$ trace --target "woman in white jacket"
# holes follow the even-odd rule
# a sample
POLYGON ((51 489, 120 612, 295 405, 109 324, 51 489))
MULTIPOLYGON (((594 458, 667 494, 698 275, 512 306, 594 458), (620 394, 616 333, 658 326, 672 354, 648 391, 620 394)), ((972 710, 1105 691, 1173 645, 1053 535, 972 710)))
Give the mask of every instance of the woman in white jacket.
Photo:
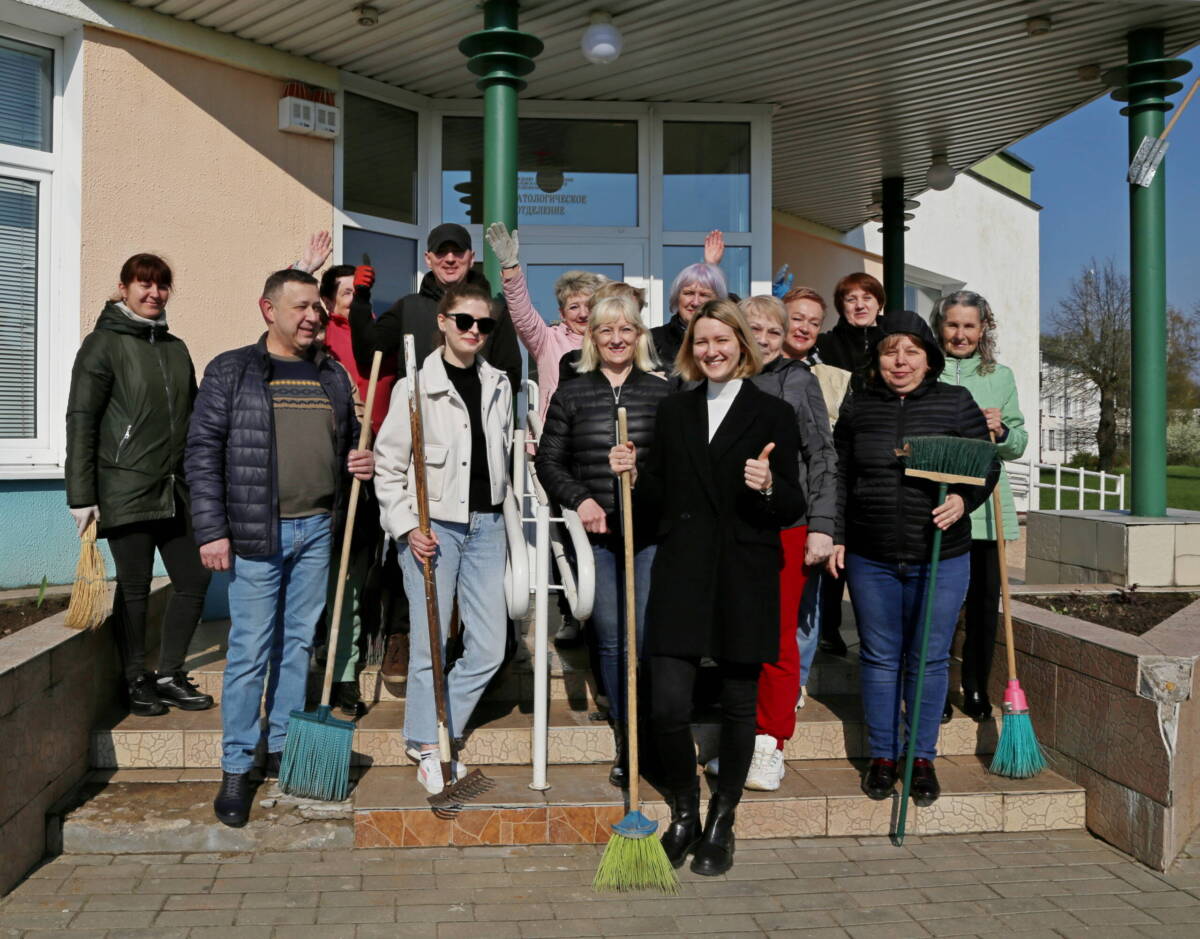
POLYGON ((507 627, 504 581, 507 544, 501 506, 509 483, 508 456, 512 434, 511 388, 505 374, 476 355, 495 323, 490 295, 480 287, 468 283, 449 287, 439 303, 437 317, 440 346, 423 361, 419 378, 431 531, 423 535, 418 526, 406 379, 396 383, 389 410, 376 442, 376 488, 384 531, 401 545, 400 556, 412 627, 404 730, 409 746, 421 750, 417 778, 431 794, 441 791, 431 660, 421 561, 434 558, 444 651, 454 599, 457 595, 466 648, 447 679, 447 718, 451 737, 460 738, 482 693, 503 661, 507 627))

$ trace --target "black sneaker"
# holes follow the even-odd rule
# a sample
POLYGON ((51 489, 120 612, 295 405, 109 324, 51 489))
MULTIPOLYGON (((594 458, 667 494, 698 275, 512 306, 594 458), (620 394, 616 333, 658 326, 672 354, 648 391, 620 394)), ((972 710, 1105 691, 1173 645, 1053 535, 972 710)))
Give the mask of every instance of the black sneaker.
POLYGON ((157 716, 167 713, 168 709, 157 693, 153 677, 147 672, 128 685, 130 713, 137 716, 157 716))
POLYGON ((214 812, 220 822, 230 827, 241 827, 247 822, 252 800, 252 791, 249 779, 249 773, 235 773, 223 772, 222 783, 213 804, 214 812))
POLYGON ((268 753, 262 770, 264 779, 276 779, 279 777, 282 754, 281 752, 268 753))
POLYGON ((211 708, 214 703, 213 697, 199 691, 186 672, 178 671, 171 675, 157 677, 155 688, 160 698, 164 704, 187 710, 203 710, 211 708))
POLYGON ((356 719, 364 714, 366 709, 361 697, 359 686, 356 681, 347 681, 333 683, 332 694, 333 702, 341 714, 352 719, 356 719))

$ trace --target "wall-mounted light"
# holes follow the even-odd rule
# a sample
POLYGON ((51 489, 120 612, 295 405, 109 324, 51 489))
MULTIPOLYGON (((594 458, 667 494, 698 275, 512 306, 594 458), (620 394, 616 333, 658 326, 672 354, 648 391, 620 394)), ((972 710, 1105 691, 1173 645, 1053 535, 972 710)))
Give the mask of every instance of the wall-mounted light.
POLYGON ((354 9, 358 25, 362 27, 372 27, 378 24, 381 11, 377 8, 366 4, 362 4, 354 9))
POLYGON ((590 13, 590 24, 581 37, 581 51, 585 58, 593 64, 610 64, 618 58, 622 50, 623 40, 620 30, 613 24, 611 15, 606 12, 597 10, 590 13))
POLYGON ((1027 35, 1031 38, 1039 38, 1045 36, 1051 31, 1053 23, 1050 16, 1042 15, 1028 17, 1024 24, 1027 35))
POLYGON ((949 164, 947 158, 944 154, 937 154, 934 158, 927 172, 926 179, 927 186, 931 189, 940 191, 949 189, 955 181, 955 171, 949 164))
POLYGON ((1083 82, 1090 83, 1098 81, 1101 76, 1101 67, 1097 64, 1086 64, 1078 67, 1077 72, 1078 79, 1083 82))

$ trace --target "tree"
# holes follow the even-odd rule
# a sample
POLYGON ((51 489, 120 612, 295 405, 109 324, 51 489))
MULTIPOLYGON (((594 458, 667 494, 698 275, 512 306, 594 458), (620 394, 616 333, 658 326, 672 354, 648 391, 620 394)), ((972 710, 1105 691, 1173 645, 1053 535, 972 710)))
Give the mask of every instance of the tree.
POLYGON ((1168 308, 1167 406, 1171 412, 1192 412, 1200 407, 1200 307, 1198 302, 1190 315, 1171 307, 1168 308))
POLYGON ((1067 295, 1051 318, 1053 332, 1043 337, 1043 351, 1048 362, 1061 367, 1062 380, 1067 383, 1066 394, 1083 398, 1092 390, 1099 397, 1099 419, 1096 436, 1100 470, 1111 470, 1118 445, 1117 428, 1117 408, 1128 407, 1130 380, 1130 288, 1128 278, 1116 270, 1113 260, 1108 258, 1101 267, 1094 262, 1072 281, 1067 295))

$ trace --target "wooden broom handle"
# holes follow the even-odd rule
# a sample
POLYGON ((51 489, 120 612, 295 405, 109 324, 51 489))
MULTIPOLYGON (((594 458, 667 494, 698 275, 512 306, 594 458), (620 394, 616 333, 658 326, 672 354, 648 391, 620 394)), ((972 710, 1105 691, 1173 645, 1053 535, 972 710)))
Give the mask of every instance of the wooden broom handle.
MULTIPOLYGON (((329 631, 326 666, 321 695, 321 706, 329 707, 345 590, 353 533, 362 482, 356 477, 351 482, 348 510, 343 537, 332 615, 332 624, 329 631)), ((363 418, 360 423, 360 431, 356 450, 364 450, 369 444, 374 401, 382 359, 382 351, 376 350, 373 356, 363 418)))
MULTIPOLYGON (((622 524, 624 547, 624 565, 627 699, 625 712, 629 778, 629 812, 638 811, 640 805, 638 751, 637 645, 636 596, 632 502, 632 487, 631 472, 625 471, 620 476, 622 524)), ((618 445, 623 446, 628 442, 627 411, 622 406, 618 411, 618 445)))
POLYGON ((1199 88, 1200 88, 1200 78, 1197 78, 1192 85, 1162 133, 1158 139, 1160 142, 1165 140, 1199 88))
MULTIPOLYGON (((1001 475, 998 479, 992 493, 993 508, 999 564, 1006 646, 1008 674, 1009 681, 1015 680, 1017 676, 1011 610, 1011 601, 1010 597, 1004 528, 1003 509, 1001 495, 1001 480, 1003 476, 1003 464, 1001 464, 1001 475)), ((996 443, 995 432, 989 432, 992 443, 996 443)))

